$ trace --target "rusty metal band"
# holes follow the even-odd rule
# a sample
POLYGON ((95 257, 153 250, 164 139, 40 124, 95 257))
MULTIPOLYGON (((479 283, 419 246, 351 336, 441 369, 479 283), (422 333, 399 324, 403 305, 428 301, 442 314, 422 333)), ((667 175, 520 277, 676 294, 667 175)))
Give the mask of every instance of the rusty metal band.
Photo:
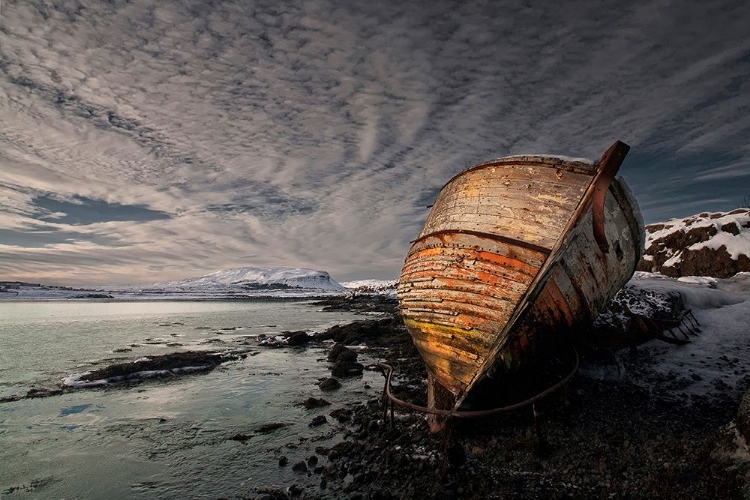
POLYGON ((448 417, 465 418, 475 418, 489 416, 519 409, 532 404, 553 393, 560 389, 568 383, 579 368, 579 357, 576 349, 572 348, 575 360, 574 367, 562 380, 532 397, 521 402, 510 405, 492 409, 471 411, 445 410, 425 407, 404 401, 392 395, 390 391, 390 387, 393 370, 391 366, 384 363, 379 363, 376 365, 384 371, 386 379, 383 391, 383 399, 385 404, 388 400, 393 405, 397 405, 412 410, 424 413, 448 417))
POLYGON ((431 237, 437 237, 448 234, 460 234, 478 237, 500 242, 505 244, 517 246, 541 253, 547 257, 550 253, 550 249, 521 240, 500 235, 468 230, 442 230, 428 234, 410 242, 412 245, 423 241, 431 237))

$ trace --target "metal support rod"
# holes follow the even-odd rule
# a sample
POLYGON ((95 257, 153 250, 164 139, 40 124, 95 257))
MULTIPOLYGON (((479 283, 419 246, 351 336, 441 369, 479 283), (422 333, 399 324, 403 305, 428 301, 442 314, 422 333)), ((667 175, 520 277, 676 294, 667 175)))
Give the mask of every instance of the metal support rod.
POLYGON ((577 351, 573 348, 573 352, 575 361, 572 369, 562 380, 534 396, 518 403, 493 409, 471 411, 445 410, 426 407, 407 402, 397 398, 390 393, 390 386, 393 370, 391 366, 384 363, 378 363, 377 366, 383 370, 386 378, 384 386, 384 392, 391 405, 391 415, 393 419, 393 409, 395 405, 412 410, 435 415, 440 415, 448 417, 467 418, 475 418, 493 415, 518 409, 534 403, 565 386, 577 371, 579 366, 579 357, 577 351))

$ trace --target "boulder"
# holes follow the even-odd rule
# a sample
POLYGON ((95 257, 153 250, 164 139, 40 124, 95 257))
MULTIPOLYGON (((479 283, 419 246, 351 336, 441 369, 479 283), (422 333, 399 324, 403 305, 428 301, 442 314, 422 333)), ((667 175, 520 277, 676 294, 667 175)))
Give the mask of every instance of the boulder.
POLYGON ((656 272, 672 277, 691 276, 710 276, 718 278, 728 278, 740 272, 750 271, 750 248, 747 243, 750 239, 750 208, 740 208, 729 212, 703 213, 680 220, 672 219, 663 223, 646 225, 647 238, 645 253, 637 268, 639 271, 656 272))
POLYGON ((339 389, 341 387, 341 383, 335 378, 331 377, 319 383, 319 388, 323 391, 331 391, 339 389))
POLYGON ((348 377, 361 376, 365 367, 361 364, 356 362, 339 361, 334 364, 332 371, 332 375, 335 377, 348 377))
POLYGON ((284 332, 288 333, 287 338, 287 342, 289 346, 295 346, 304 345, 310 342, 314 338, 303 331, 297 331, 295 332, 284 332))
POLYGON ((321 398, 316 398, 310 397, 305 400, 302 404, 306 409, 312 409, 319 408, 330 405, 331 403, 321 398))
POLYGON ((323 415, 319 415, 315 417, 314 417, 312 421, 310 422, 309 427, 317 427, 327 423, 327 418, 323 415))

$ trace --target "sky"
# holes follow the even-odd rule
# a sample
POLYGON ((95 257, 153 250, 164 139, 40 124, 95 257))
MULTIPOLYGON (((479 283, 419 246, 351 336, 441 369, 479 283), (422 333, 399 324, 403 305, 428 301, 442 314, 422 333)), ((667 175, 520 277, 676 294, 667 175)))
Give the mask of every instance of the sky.
POLYGON ((360 278, 397 279, 411 240, 415 239, 440 188, 455 174, 476 163, 512 154, 544 153, 596 159, 618 138, 633 148, 619 171, 635 193, 646 223, 708 211, 730 210, 750 201, 750 10, 744 1, 459 1, 437 0, 338 2, 328 0, 188 1, 0 0, 0 279, 65 284, 147 283, 196 276, 225 268, 285 266, 326 270, 338 281, 360 278))

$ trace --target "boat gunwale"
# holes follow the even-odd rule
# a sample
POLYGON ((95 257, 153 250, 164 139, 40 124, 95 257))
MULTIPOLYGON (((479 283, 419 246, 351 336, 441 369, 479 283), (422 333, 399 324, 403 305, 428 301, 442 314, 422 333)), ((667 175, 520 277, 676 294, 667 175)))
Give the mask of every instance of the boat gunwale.
POLYGON ((498 158, 476 164, 458 173, 445 183, 441 189, 441 191, 456 179, 466 174, 495 166, 513 165, 524 166, 539 166, 549 168, 553 168, 573 173, 595 176, 597 172, 598 162, 593 162, 589 163, 580 159, 574 160, 556 156, 528 155, 517 155, 498 158))

